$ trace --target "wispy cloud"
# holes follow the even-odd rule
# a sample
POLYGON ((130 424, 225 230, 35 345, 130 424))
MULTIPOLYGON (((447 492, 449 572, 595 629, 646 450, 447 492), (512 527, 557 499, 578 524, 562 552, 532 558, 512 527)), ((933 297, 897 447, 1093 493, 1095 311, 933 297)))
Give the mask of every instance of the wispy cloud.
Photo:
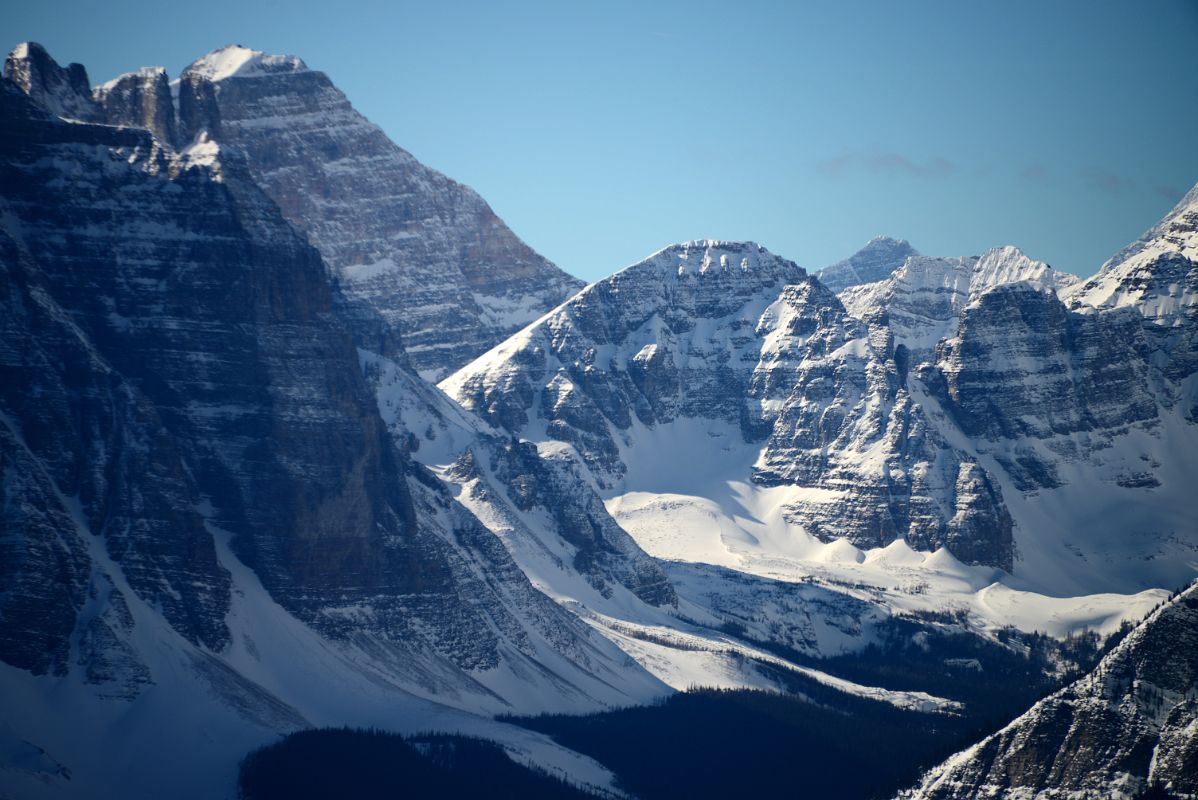
POLYGON ((1043 163, 1037 162, 1032 162, 1024 166, 1018 173, 1018 178, 1025 183, 1041 184, 1047 183, 1050 177, 1049 171, 1043 163))
POLYGON ((937 156, 925 161, 920 161, 896 152, 873 152, 871 153, 848 153, 817 163, 816 168, 821 175, 830 178, 840 178, 856 171, 877 175, 898 175, 921 178, 943 178, 958 172, 959 166, 947 158, 937 156))
POLYGON ((1153 191, 1160 197, 1169 202, 1176 203, 1181 199, 1185 191, 1176 187, 1162 184, 1153 187, 1153 191))
POLYGON ((1092 167, 1083 171, 1082 177, 1091 188, 1112 195, 1120 195, 1135 188, 1136 182, 1132 179, 1098 167, 1092 167))

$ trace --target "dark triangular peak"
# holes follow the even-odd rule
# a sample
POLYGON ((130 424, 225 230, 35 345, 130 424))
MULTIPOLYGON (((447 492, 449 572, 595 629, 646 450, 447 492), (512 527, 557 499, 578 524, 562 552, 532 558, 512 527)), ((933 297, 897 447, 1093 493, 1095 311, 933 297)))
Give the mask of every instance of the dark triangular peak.
POLYGON ((848 258, 824 268, 816 274, 821 281, 835 292, 839 292, 848 287, 878 281, 887 277, 904 263, 906 259, 920 254, 907 241, 884 236, 879 236, 870 240, 865 246, 848 258))
POLYGON ((91 88, 86 70, 81 64, 72 63, 65 67, 60 66, 41 44, 24 42, 15 47, 7 56, 4 67, 4 78, 14 83, 46 110, 59 117, 87 121, 100 121, 102 117, 100 109, 91 97, 91 88))

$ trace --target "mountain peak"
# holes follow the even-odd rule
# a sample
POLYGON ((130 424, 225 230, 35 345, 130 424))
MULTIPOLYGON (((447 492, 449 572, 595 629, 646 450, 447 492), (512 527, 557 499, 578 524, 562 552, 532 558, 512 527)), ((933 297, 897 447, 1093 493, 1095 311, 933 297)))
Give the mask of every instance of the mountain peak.
POLYGON ((971 292, 978 292, 994 286, 1022 282, 1031 282, 1044 285, 1058 291, 1067 289, 1080 281, 1074 275, 1053 270, 1047 263, 1029 257, 1014 244, 992 248, 981 255, 973 269, 970 286, 971 292))
POLYGON ((755 281, 781 279, 787 282, 800 280, 806 276, 807 272, 793 262, 776 255, 757 243, 749 241, 705 240, 701 239, 677 243, 666 247, 647 258, 620 271, 600 283, 619 282, 639 273, 660 272, 662 278, 684 279, 695 276, 720 275, 734 276, 738 275, 751 276, 755 281))
POLYGON ((1165 328, 1171 328, 1198 315, 1198 292, 1195 285, 1195 266, 1198 262, 1198 186, 1194 186, 1162 220, 1104 264, 1100 271, 1069 295, 1075 307, 1113 308, 1127 306, 1135 307, 1147 319, 1165 328))
POLYGON ((157 80, 160 76, 167 78, 166 68, 160 66, 149 66, 139 68, 130 72, 123 73, 94 87, 93 94, 102 97, 123 83, 131 80, 142 81, 157 80))
POLYGON ((96 120, 98 109, 91 97, 90 85, 86 70, 81 64, 72 63, 64 67, 58 64, 42 44, 27 41, 19 44, 11 51, 5 61, 3 75, 49 112, 64 118, 91 121, 96 120))
POLYGON ((824 268, 817 275, 824 284, 834 292, 839 292, 851 286, 875 282, 887 277, 910 257, 920 255, 907 241, 886 236, 875 236, 858 251, 848 258, 824 268))
POLYGON ((197 74, 215 82, 235 77, 241 78, 260 77, 273 74, 307 72, 308 68, 300 58, 290 55, 273 55, 250 49, 238 44, 231 44, 208 53, 185 68, 185 73, 197 74))
POLYGON ((1134 242, 1116 254, 1102 266, 1099 275, 1111 272, 1143 253, 1152 256, 1166 252, 1174 252, 1192 260, 1198 260, 1198 184, 1195 184, 1161 220, 1134 242))

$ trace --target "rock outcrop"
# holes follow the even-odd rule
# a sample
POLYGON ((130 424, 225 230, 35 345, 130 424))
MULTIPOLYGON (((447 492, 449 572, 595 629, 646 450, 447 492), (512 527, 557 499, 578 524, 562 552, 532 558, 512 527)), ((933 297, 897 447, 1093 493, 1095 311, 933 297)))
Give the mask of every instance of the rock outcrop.
POLYGON ((1012 799, 1100 796, 1121 800, 1137 797, 1151 785, 1173 797, 1198 798, 1198 588, 1190 587, 1147 618, 1088 675, 1037 704, 1005 728, 932 770, 918 788, 902 795, 910 800, 952 800, 982 797, 1012 799))

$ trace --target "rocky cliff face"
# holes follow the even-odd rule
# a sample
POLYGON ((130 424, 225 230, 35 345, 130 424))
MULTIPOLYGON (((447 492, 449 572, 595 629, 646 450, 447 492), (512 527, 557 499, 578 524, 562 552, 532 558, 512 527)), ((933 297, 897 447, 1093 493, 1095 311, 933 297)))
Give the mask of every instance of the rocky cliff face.
POLYGON ((91 88, 85 67, 75 62, 64 68, 57 64, 41 45, 34 43, 21 43, 9 54, 4 65, 4 77, 33 99, 38 106, 55 116, 80 121, 99 121, 103 112, 92 98, 91 88))
POLYGON ((378 342, 377 320, 387 325, 406 343, 407 358, 425 377, 441 378, 547 311, 583 286, 520 242, 476 192, 419 163, 361 115, 323 73, 311 71, 295 56, 273 56, 231 45, 197 60, 179 77, 175 100, 164 69, 147 67, 91 88, 83 65, 58 66, 40 45, 29 43, 14 49, 5 70, 10 79, 56 117, 150 130, 161 145, 178 149, 200 142, 216 142, 224 148, 224 158, 238 160, 253 181, 311 241, 339 283, 342 314, 361 339, 378 342))
POLYGON ((849 317, 837 296, 794 264, 748 243, 695 242, 675 246, 584 290, 555 313, 442 385, 465 406, 504 430, 537 440, 551 439, 570 444, 608 495, 637 489, 625 480, 630 463, 651 457, 639 449, 645 430, 665 427, 684 419, 735 427, 743 450, 759 453, 751 478, 760 486, 793 486, 816 491, 786 504, 787 516, 822 541, 845 538, 862 547, 882 546, 900 537, 928 550, 952 542, 963 559, 1011 567, 1011 521, 1002 508, 1001 493, 982 468, 951 447, 929 427, 904 387, 907 365, 887 329, 849 317))
POLYGON ((840 291, 839 296, 851 315, 872 321, 883 313, 898 345, 907 348, 916 364, 931 357, 938 342, 955 334, 958 318, 966 305, 991 288, 1021 282, 1031 282, 1060 292, 1078 282, 1074 276, 1054 271, 1046 264, 1029 258, 1016 248, 1008 247, 991 249, 979 257, 946 258, 917 256, 909 257, 892 273, 875 282, 853 286, 840 291))
POLYGON ((694 242, 674 246, 585 289, 548 318, 499 347, 485 359, 442 384, 453 397, 492 424, 510 432, 525 434, 541 426, 550 437, 571 444, 603 485, 610 485, 624 474, 618 439, 635 425, 650 426, 683 417, 703 417, 742 426, 747 436, 760 439, 761 424, 749 411, 748 390, 758 344, 756 329, 759 317, 787 285, 808 279, 801 268, 750 243, 694 242))
MULTIPOLYGON (((1051 290, 1025 283, 1005 286, 986 293, 963 310, 957 335, 941 343, 935 367, 923 373, 925 381, 940 388, 943 403, 966 434, 978 440, 1009 441, 1028 439, 1047 441, 1083 432, 1114 433, 1133 425, 1151 428, 1159 413, 1149 380, 1146 341, 1134 313, 1071 314, 1051 290)), ((1025 457, 1008 460, 1004 466, 1022 488, 1059 486, 1052 458, 1038 458, 1030 448, 1025 457)), ((1076 458, 1090 449, 1078 442, 1076 458)))
POLYGON ((869 324, 848 316, 829 290, 812 280, 808 286, 786 287, 773 314, 764 315, 758 330, 765 342, 754 375, 754 394, 760 397, 771 432, 754 468, 753 481, 767 486, 792 485, 820 490, 785 504, 786 517, 823 541, 845 538, 861 548, 882 547, 899 538, 920 549, 932 550, 946 546, 963 561, 1012 568, 1011 520, 1002 503, 1001 491, 976 462, 950 444, 930 423, 907 387, 911 353, 897 343, 884 317, 869 324))
MULTIPOLYGON (((157 679, 142 660, 148 631, 124 610, 134 601, 158 612, 172 632, 200 652, 227 657, 241 644, 228 617, 236 595, 251 589, 234 583, 219 553, 222 536, 274 602, 342 648, 359 648, 389 682, 490 703, 523 686, 541 686, 550 702, 594 704, 612 693, 655 691, 653 682, 617 652, 530 585, 501 543, 433 477, 395 445, 361 369, 353 332, 335 314, 335 295, 320 256, 255 185, 237 157, 227 161, 216 143, 202 140, 178 153, 143 129, 63 122, 21 90, 21 76, 56 73, 54 63, 25 64, 43 51, 19 47, 7 66, 16 80, 1 81, 0 171, 6 188, 0 208, 5 330, 0 395, 4 469, 4 593, 0 597, 0 660, 35 674, 69 675, 73 661, 119 696, 157 679)), ((122 79, 100 97, 115 99, 122 84, 147 89, 123 94, 122 108, 154 112, 161 73, 145 73, 144 80, 122 79)))
POLYGON ((544 260, 514 235, 475 192, 424 166, 390 141, 382 131, 359 114, 323 73, 310 70, 294 56, 271 56, 234 46, 208 54, 186 69, 180 79, 180 127, 183 140, 189 142, 202 132, 242 158, 257 184, 278 204, 285 217, 305 232, 335 274, 346 297, 370 307, 400 331, 413 366, 424 375, 440 379, 567 298, 583 284, 544 260))
MULTIPOLYGON (((1163 220, 1105 264, 1100 272, 1067 296, 1072 306, 1082 312, 1091 308, 1102 310, 1130 307, 1140 314, 1156 360, 1162 363, 1165 375, 1174 382, 1183 381, 1198 370, 1198 246, 1198 187, 1194 187, 1163 220)), ((1191 410, 1191 418, 1198 418, 1191 410)))
POLYGON ((1005 728, 932 770, 919 787, 901 797, 924 800, 948 800, 952 798, 1041 798, 1096 796, 1131 799, 1152 784, 1180 797, 1198 797, 1198 588, 1191 587, 1146 619, 1087 676, 1037 704, 1005 728))
POLYGON ((160 67, 151 67, 122 75, 95 88, 92 93, 92 97, 102 110, 98 120, 109 125, 137 127, 150 131, 163 144, 176 147, 180 144, 173 99, 166 71, 160 67))
MULTIPOLYGON (((959 259, 908 256, 887 279, 847 288, 838 296, 799 269, 751 244, 699 242, 676 246, 588 288, 554 313, 441 384, 463 405, 509 433, 543 443, 562 442, 585 464, 610 506, 650 491, 704 495, 712 458, 723 463, 722 485, 751 478, 763 514, 782 513, 791 530, 770 547, 793 548, 800 530, 826 543, 842 539, 867 550, 901 540, 918 549, 946 548, 967 563, 1035 571, 1036 562, 1018 568, 1020 535, 1031 551, 1044 552, 1044 525, 1072 530, 1054 501, 1037 492, 1058 489, 1078 499, 1119 488, 1155 510, 1135 523, 1186 552, 1198 544, 1177 531, 1190 463, 1173 444, 1198 438, 1186 415, 1193 406, 1193 389, 1183 376, 1192 329, 1182 274, 1191 222, 1183 206, 1132 259, 1153 253, 1137 279, 1173 293, 1167 303, 1097 308, 1078 299, 1095 293, 1010 246, 959 259), (685 422, 700 437, 730 437, 732 441, 698 457, 692 480, 681 469, 667 490, 642 465, 670 463, 661 442, 690 447, 678 426, 685 422)), ((1035 561, 1115 559, 1117 512, 1094 522, 1095 551, 1065 532, 1054 556, 1035 561)))

